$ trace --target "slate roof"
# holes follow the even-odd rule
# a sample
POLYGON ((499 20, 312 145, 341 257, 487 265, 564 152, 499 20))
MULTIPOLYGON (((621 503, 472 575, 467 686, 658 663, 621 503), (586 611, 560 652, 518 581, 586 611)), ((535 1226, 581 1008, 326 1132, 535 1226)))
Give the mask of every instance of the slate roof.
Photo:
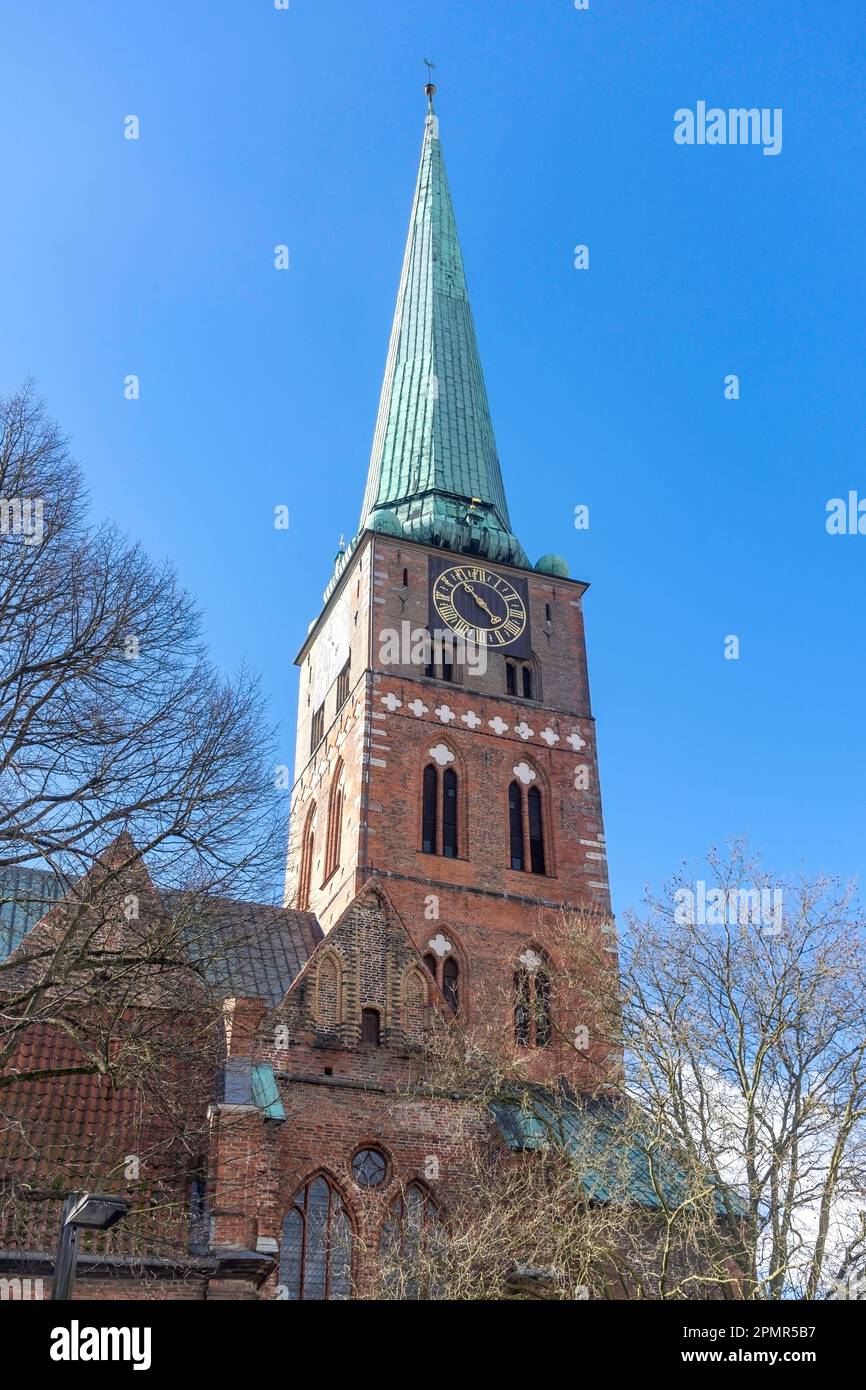
POLYGON ((209 985, 226 997, 239 996, 262 999, 270 1008, 279 1003, 312 954, 324 934, 313 914, 271 906, 219 899, 207 901, 200 911, 182 919, 190 957, 198 963, 209 985))
POLYGON ((420 163, 359 529, 371 529, 525 568, 531 565, 511 526, 466 283, 464 267, 439 135, 439 124, 431 105, 426 121, 420 163), (478 501, 467 518, 471 500, 478 501))
MULTIPOLYGON (((189 894, 165 893, 161 895, 167 913, 176 919, 190 956, 200 967, 208 984, 226 996, 261 998, 270 1008, 280 1001, 309 958, 323 935, 314 915, 274 906, 223 899, 197 899, 189 894)), ((19 869, 0 871, 0 960, 20 947, 25 936, 64 895, 69 886, 49 870, 19 869)))
MULTIPOLYGON (((580 1184, 588 1201, 613 1202, 633 1201, 644 1207, 659 1210, 679 1204, 687 1194, 686 1177, 671 1151, 640 1132, 624 1106, 603 1098, 571 1099, 548 1097, 542 1091, 534 1091, 528 1104, 522 1100, 493 1101, 490 1106, 502 1138, 511 1151, 528 1151, 559 1147, 576 1159, 580 1184)), ((715 1204, 719 1217, 727 1213, 726 1201, 737 1215, 745 1215, 745 1207, 730 1190, 724 1195, 720 1192, 715 1204)))

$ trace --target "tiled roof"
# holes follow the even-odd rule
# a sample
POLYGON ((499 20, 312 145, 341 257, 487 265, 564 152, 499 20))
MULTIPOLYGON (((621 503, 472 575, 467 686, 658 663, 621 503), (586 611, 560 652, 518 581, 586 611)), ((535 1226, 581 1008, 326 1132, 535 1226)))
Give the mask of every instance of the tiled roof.
MULTIPOLYGON (((218 1000, 229 996, 259 997, 269 1007, 278 1004, 323 936, 313 915, 260 904, 155 892, 140 861, 110 890, 123 901, 132 882, 141 913, 120 928, 132 941, 145 940, 167 918, 171 923, 170 942, 182 941, 178 970, 157 966, 152 989, 151 971, 120 973, 125 1007, 121 1019, 108 983, 101 993, 102 1009, 89 997, 76 1013, 77 996, 66 981, 59 1016, 50 995, 39 996, 40 1015, 20 1031, 7 1069, 17 1077, 0 1092, 0 1247, 7 1249, 48 1249, 55 1238, 62 1192, 94 1185, 129 1196, 133 1208, 129 1216, 103 1238, 100 1236, 93 1249, 162 1255, 184 1250, 194 1233, 195 1212, 189 1206, 192 1179, 197 1175, 197 1156, 206 1149, 206 1108, 221 1064, 218 1000), (93 1069, 104 1054, 117 1063, 119 1076, 101 1075, 93 1069), (184 962, 195 962, 210 987, 209 999, 184 962), (140 1173, 127 1173, 129 1156, 140 1158, 140 1173)), ((0 973, 0 988, 27 984, 34 969, 39 975, 63 934, 67 914, 55 901, 63 887, 48 876, 36 881, 51 912, 19 943, 11 968, 0 973)), ((272 1074, 258 1067, 254 1094, 268 1119, 282 1118, 272 1074)), ((97 940, 97 954, 93 959, 84 954, 91 984, 98 979, 98 938, 91 935, 88 907, 75 900, 72 909, 88 940, 97 940)), ((16 880, 34 899, 34 882, 16 880)), ((96 916, 109 900, 96 893, 96 916)), ((86 904, 88 879, 80 886, 86 904)), ((7 898, 16 885, 6 879, 7 898)))
MULTIPOLYGON (((606 1099, 589 1098, 574 1100, 551 1096, 537 1089, 521 1100, 492 1101, 491 1106, 502 1139, 512 1151, 560 1148, 575 1159, 580 1183, 587 1200, 599 1202, 634 1201, 645 1207, 658 1209, 679 1204, 687 1194, 687 1179, 670 1148, 641 1131, 624 1107, 606 1099)), ((727 1200, 735 1214, 744 1214, 745 1210, 734 1193, 726 1192, 727 1200)), ((725 1213, 725 1198, 720 1192, 715 1204, 720 1216, 725 1213)))
POLYGON ((426 121, 420 164, 359 529, 383 532, 527 568, 527 555, 512 532, 468 294, 462 256, 440 142, 438 120, 431 110, 426 121), (467 518, 471 500, 478 500, 467 518))
POLYGON ((0 870, 0 960, 16 949, 25 935, 65 893, 67 887, 53 871, 30 868, 17 867, 0 870))

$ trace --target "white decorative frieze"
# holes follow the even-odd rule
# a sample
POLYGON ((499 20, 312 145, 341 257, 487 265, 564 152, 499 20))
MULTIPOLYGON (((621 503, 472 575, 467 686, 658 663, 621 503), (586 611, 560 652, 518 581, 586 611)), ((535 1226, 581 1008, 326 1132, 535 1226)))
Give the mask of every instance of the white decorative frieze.
POLYGON ((461 716, 462 721, 473 731, 482 723, 481 719, 476 715, 474 711, 471 710, 461 716))
POLYGON ((524 720, 519 724, 515 726, 515 731, 522 740, 526 741, 532 737, 534 732, 524 720))
POLYGON ((429 712, 429 708, 420 699, 416 698, 407 707, 417 719, 429 712))
POLYGON ((500 736, 508 731, 509 725, 502 720, 498 715, 493 719, 488 721, 489 726, 497 736, 500 736))
POLYGON ((455 719, 455 714, 447 704, 443 704, 434 711, 439 718, 441 722, 447 725, 455 719))
POLYGON ((540 731, 540 737, 549 747, 553 747, 554 744, 559 741, 559 736, 552 728, 548 727, 540 731))
POLYGON ((585 741, 581 736, 579 731, 574 731, 569 735, 567 740, 574 750, 579 752, 585 745, 585 741))
POLYGON ((394 694, 390 692, 381 698, 382 702, 387 708, 390 714, 402 706, 402 701, 394 694))

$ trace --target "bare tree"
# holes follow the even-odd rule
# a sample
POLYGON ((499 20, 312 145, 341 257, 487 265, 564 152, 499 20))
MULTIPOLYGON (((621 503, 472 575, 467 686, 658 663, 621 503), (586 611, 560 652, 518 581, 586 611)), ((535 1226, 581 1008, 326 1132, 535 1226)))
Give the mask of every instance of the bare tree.
POLYGON ((694 1162, 704 1164, 726 1192, 736 1191, 748 1210, 738 1254, 746 1298, 818 1298, 862 1268, 866 1254, 866 949, 862 921, 848 886, 829 880, 774 881, 740 843, 710 857, 710 880, 688 883, 681 874, 642 917, 630 917, 622 959, 623 1024, 629 1090, 642 1108, 694 1162))
POLYGON ((127 831, 162 882, 195 881, 211 890, 248 892, 273 872, 276 826, 271 734, 264 725, 262 701, 255 682, 243 671, 234 682, 222 678, 208 662, 202 642, 200 615, 168 566, 154 567, 139 545, 130 543, 111 526, 88 527, 80 474, 59 431, 29 387, 0 402, 0 721, 0 868, 47 863, 70 882, 86 871, 119 831, 127 831))
MULTIPOLYGON (((67 892, 20 951, 0 963, 0 1136, 4 1156, 3 1225, 45 1243, 38 1202, 56 1218, 57 1195, 80 1183, 97 1181, 137 1198, 138 1244, 185 1241, 191 1181, 206 1149, 206 1116, 221 1044, 220 934, 220 897, 272 899, 285 834, 275 790, 273 737, 256 683, 244 670, 234 681, 223 678, 206 659, 199 613, 168 566, 156 566, 114 527, 89 525, 81 476, 59 431, 29 386, 0 402, 0 871, 50 869, 67 892)), ((126 1222, 108 1241, 131 1240, 134 1223, 126 1222)))
POLYGON ((618 969, 611 965, 611 940, 591 913, 567 911, 537 929, 549 948, 545 997, 552 999, 550 1042, 537 1050, 515 1045, 513 1001, 506 990, 472 1014, 484 1021, 433 1030, 417 1087, 435 1094, 459 1097, 478 1117, 488 1114, 487 1142, 467 1142, 467 1176, 437 1239, 404 1243, 398 1260, 386 1250, 374 1252, 381 1297, 416 1297, 425 1288, 442 1297, 576 1296, 669 1299, 815 1299, 860 1276, 866 1262, 866 1065, 866 956, 862 922, 846 886, 825 880, 776 882, 736 843, 727 854, 711 853, 708 882, 678 878, 640 914, 630 914, 620 939, 618 969))

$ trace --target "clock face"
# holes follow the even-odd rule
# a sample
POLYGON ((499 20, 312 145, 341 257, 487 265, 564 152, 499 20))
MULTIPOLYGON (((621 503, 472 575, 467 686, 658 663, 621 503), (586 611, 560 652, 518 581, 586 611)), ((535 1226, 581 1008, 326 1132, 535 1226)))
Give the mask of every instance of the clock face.
POLYGON ((509 647, 520 639, 527 627, 527 610, 522 596, 510 581, 485 567, 460 565, 446 568, 436 577, 432 591, 432 602, 436 613, 445 625, 458 636, 479 646, 509 647))

